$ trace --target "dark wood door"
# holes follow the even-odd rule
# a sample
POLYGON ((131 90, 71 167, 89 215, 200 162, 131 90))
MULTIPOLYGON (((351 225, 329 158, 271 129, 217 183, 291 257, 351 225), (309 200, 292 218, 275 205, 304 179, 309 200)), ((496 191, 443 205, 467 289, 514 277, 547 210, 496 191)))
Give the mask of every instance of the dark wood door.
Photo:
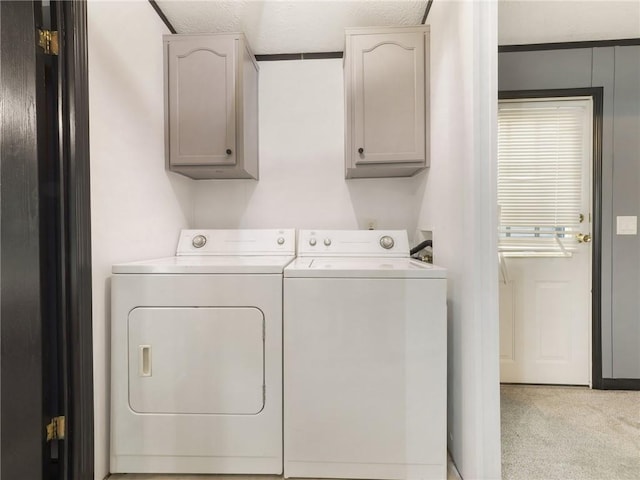
POLYGON ((0 477, 7 480, 93 479, 93 402, 92 389, 90 228, 89 204, 88 108, 86 50, 86 5, 85 1, 65 2, 0 1, 0 414, 0 477), (46 55, 39 43, 38 29, 58 30, 60 49, 57 56, 46 55), (65 440, 46 440, 46 426, 54 416, 66 416, 65 440))
POLYGON ((38 118, 37 112, 43 108, 44 96, 44 64, 42 56, 37 53, 36 32, 35 25, 38 5, 32 2, 0 2, 0 133, 1 137, 0 156, 0 407, 1 414, 0 437, 1 460, 0 475, 7 479, 38 479, 43 477, 46 441, 44 436, 45 414, 44 408, 43 321, 41 239, 41 224, 39 168, 39 153, 45 147, 42 133, 44 117, 38 118))

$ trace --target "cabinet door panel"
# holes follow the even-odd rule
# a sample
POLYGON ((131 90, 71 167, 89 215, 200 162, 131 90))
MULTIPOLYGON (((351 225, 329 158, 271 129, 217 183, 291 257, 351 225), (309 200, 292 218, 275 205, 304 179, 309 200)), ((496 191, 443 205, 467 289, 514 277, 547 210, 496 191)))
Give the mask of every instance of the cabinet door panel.
POLYGON ((169 104, 170 122, 173 127, 170 132, 170 143, 172 163, 187 165, 235 165, 235 69, 235 43, 213 39, 206 42, 177 42, 169 44, 169 104))
POLYGON ((425 70, 424 33, 406 33, 391 36, 387 35, 364 35, 354 37, 353 45, 354 114, 354 125, 355 131, 352 148, 356 164, 423 161, 425 157, 425 103, 424 92, 425 70), (363 154, 358 153, 359 148, 363 148, 363 154))

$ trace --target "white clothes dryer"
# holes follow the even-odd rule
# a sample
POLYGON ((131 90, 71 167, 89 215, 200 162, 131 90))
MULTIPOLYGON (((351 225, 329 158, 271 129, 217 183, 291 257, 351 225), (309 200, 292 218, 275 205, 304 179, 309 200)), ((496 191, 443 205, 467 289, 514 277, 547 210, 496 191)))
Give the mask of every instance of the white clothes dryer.
POLYGON ((284 270, 284 438, 284 477, 395 479, 446 479, 446 438, 447 343, 446 336, 446 270, 410 258, 407 234, 403 231, 307 231, 299 231, 297 259, 284 270))
POLYGON ((180 233, 176 257, 114 265, 112 278, 111 369, 111 441, 110 464, 112 473, 181 473, 280 474, 282 470, 282 316, 283 268, 293 260, 295 252, 295 230, 184 230, 180 233))

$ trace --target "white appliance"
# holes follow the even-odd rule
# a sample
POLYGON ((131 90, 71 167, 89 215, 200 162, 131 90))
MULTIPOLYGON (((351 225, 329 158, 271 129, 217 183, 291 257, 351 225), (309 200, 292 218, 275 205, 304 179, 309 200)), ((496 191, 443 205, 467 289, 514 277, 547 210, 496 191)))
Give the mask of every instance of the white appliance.
POLYGON ((295 230, 182 230, 175 257, 117 265, 113 266, 112 286, 111 405, 111 473, 213 473, 282 474, 282 303, 283 269, 295 256, 295 230))
POLYGON ((406 231, 299 231, 297 259, 284 269, 284 293, 284 463, 284 477, 395 479, 446 479, 446 392, 447 388, 446 321, 446 270, 410 258, 406 231))

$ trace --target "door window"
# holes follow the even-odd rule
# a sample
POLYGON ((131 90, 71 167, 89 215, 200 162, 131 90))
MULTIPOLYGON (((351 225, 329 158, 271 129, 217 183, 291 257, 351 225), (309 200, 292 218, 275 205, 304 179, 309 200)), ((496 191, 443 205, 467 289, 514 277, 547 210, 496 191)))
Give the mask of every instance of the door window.
POLYGON ((498 199, 500 216, 499 227, 499 249, 504 256, 571 256, 578 243, 576 238, 581 222, 589 220, 590 188, 585 170, 591 163, 592 121, 592 101, 590 97, 569 97, 560 99, 556 98, 542 99, 512 99, 500 101, 498 111, 498 199))

